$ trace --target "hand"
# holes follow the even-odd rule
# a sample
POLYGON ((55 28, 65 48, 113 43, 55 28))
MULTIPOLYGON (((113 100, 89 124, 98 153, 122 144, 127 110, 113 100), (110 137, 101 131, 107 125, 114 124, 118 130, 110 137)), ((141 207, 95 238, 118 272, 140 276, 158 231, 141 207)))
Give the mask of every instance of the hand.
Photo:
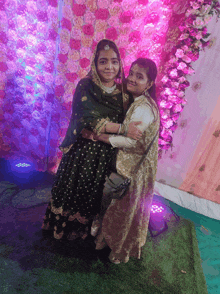
POLYGON ((95 133, 84 128, 81 132, 83 138, 95 141, 97 140, 94 140, 94 137, 95 133))
POLYGON ((131 122, 128 126, 127 138, 128 137, 129 137, 133 139, 138 140, 142 137, 143 132, 136 127, 138 125, 142 123, 141 121, 137 122, 131 122))

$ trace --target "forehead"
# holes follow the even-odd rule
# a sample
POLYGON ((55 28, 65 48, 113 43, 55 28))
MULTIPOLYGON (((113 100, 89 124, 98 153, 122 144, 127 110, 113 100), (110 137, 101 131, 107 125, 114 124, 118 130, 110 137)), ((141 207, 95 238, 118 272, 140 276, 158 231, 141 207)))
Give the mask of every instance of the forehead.
POLYGON ((141 67, 137 64, 136 64, 132 66, 130 70, 132 70, 132 72, 137 73, 143 74, 143 75, 147 77, 146 70, 145 68, 141 67))
POLYGON ((101 50, 99 53, 98 59, 104 58, 111 59, 116 58, 118 59, 116 52, 111 48, 108 50, 101 50))

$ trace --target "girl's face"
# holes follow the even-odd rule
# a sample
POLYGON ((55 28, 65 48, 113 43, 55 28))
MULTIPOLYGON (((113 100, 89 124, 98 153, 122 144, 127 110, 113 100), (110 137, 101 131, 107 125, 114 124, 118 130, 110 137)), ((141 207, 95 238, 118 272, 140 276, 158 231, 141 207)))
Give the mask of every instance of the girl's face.
POLYGON ((97 71, 101 80, 101 82, 105 85, 110 87, 113 86, 115 80, 119 72, 120 67, 120 63, 116 53, 113 49, 110 48, 109 50, 101 50, 99 53, 99 54, 97 62, 97 71))
POLYGON ((141 96, 143 94, 144 90, 149 88, 152 86, 153 82, 150 82, 146 73, 146 69, 143 68, 136 64, 130 68, 129 76, 127 78, 127 90, 132 94, 134 98, 141 96))

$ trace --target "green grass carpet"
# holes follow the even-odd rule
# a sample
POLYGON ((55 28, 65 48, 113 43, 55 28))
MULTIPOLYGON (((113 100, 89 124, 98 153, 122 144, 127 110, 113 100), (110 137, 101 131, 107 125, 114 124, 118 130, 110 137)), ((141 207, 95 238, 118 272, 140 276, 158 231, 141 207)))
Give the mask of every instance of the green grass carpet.
POLYGON ((100 251, 95 251, 91 243, 74 245, 70 243, 66 244, 52 240, 49 238, 42 238, 38 223, 35 224, 32 230, 33 235, 27 234, 25 229, 13 233, 2 239, 0 247, 0 293, 45 294, 87 294, 85 293, 94 294, 140 294, 144 293, 155 294, 207 294, 207 288, 202 268, 194 224, 190 221, 181 218, 180 223, 169 223, 169 230, 154 239, 148 236, 146 244, 143 248, 141 260, 132 259, 126 264, 115 265, 110 263, 107 258, 109 252, 108 248, 100 251))

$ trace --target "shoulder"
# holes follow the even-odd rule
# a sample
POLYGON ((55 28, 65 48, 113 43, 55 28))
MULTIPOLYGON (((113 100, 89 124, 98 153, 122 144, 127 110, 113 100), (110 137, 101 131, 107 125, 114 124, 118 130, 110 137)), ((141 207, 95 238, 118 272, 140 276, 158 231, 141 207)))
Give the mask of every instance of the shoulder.
POLYGON ((154 104, 152 105, 151 101, 144 96, 142 96, 135 101, 130 105, 133 106, 133 110, 141 116, 142 115, 154 116, 154 104))
POLYGON ((116 83, 116 89, 119 89, 117 90, 122 91, 122 84, 120 83, 116 83))
POLYGON ((78 82, 77 87, 78 88, 86 88, 90 87, 89 88, 93 86, 93 84, 92 80, 88 77, 82 79, 78 82))

